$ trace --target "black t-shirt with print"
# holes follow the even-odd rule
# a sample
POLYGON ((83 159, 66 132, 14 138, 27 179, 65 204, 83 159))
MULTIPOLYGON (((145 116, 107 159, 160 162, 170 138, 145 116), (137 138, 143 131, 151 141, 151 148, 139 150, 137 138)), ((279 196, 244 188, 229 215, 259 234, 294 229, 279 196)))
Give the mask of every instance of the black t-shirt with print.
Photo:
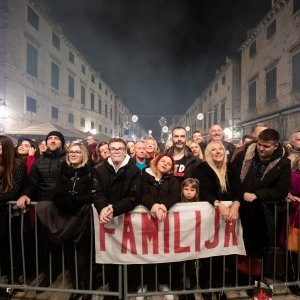
POLYGON ((185 168, 187 160, 188 159, 184 156, 179 160, 175 161, 174 176, 182 182, 184 180, 185 176, 185 168))

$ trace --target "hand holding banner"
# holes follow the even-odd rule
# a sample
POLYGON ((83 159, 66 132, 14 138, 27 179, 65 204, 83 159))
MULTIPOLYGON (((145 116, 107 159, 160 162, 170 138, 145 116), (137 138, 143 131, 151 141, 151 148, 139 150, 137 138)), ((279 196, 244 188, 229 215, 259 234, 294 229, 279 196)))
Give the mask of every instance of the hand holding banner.
MULTIPOLYGON (((192 203, 179 203, 173 206, 168 212, 167 216, 163 222, 158 222, 145 207, 141 206, 136 207, 132 212, 113 218, 113 220, 106 224, 100 224, 97 211, 93 207, 94 213, 96 263, 121 264, 140 264, 173 262, 215 256, 229 255, 233 254, 246 255, 242 235, 242 229, 239 218, 232 222, 226 222, 220 218, 219 211, 210 204, 206 202, 194 202, 192 203)), ((222 202, 228 207, 233 202, 222 202)))

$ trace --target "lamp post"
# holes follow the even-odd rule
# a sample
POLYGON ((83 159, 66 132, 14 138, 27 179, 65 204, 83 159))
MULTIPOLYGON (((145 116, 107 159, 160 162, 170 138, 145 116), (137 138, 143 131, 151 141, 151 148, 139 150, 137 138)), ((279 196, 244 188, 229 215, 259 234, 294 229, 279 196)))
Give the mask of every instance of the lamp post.
POLYGON ((135 130, 136 126, 136 124, 138 120, 139 119, 137 115, 133 115, 132 118, 133 125, 132 123, 133 127, 132 125, 133 131, 132 131, 133 133, 133 137, 132 135, 133 140, 136 140, 135 130))

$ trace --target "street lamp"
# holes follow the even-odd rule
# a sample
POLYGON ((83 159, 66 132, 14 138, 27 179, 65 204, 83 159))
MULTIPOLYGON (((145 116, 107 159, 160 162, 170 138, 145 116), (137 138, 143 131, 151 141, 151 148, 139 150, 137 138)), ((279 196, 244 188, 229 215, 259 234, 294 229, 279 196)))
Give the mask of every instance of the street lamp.
POLYGON ((132 120, 135 124, 137 122, 139 118, 138 117, 137 115, 133 115, 132 118, 132 120))
POLYGON ((162 129, 163 134, 164 133, 168 133, 169 129, 167 126, 163 126, 162 129))
POLYGON ((198 121, 199 120, 203 120, 204 116, 202 113, 199 113, 197 116, 198 121))

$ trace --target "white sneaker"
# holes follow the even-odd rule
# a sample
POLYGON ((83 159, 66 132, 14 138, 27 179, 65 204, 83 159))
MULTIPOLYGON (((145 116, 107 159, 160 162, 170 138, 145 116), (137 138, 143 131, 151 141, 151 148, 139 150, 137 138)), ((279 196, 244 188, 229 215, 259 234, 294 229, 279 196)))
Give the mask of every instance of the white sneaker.
MULTIPOLYGON (((147 290, 147 285, 143 285, 145 286, 139 288, 137 292, 138 293, 145 293, 147 290)), ((134 299, 138 300, 143 300, 146 298, 143 296, 139 296, 134 299)))
MULTIPOLYGON (((170 291, 169 287, 167 286, 169 285, 159 284, 158 287, 160 291, 165 292, 170 291)), ((169 300, 173 300, 175 299, 174 296, 175 295, 164 295, 165 299, 169 300)))

